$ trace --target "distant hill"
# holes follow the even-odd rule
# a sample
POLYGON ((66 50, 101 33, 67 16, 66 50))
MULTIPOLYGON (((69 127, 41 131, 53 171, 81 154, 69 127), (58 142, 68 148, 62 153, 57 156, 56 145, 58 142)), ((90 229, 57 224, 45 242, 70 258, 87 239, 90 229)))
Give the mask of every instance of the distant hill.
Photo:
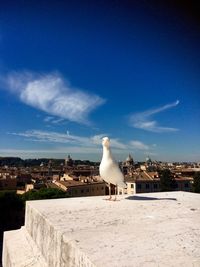
POLYGON ((17 157, 0 157, 0 166, 6 166, 4 165, 11 166, 23 166, 23 162, 24 162, 21 158, 17 157))
MULTIPOLYGON (((42 158, 36 159, 22 159, 18 157, 0 157, 0 167, 6 166, 11 167, 29 167, 40 166, 43 162, 44 166, 47 166, 49 161, 51 160, 52 161, 52 165, 53 167, 57 167, 61 165, 62 164, 64 164, 65 160, 63 159, 42 158)), ((76 165, 83 165, 98 166, 99 164, 99 162, 92 162, 88 160, 73 160, 75 166, 76 165)))
MULTIPOLYGON (((19 167, 23 167, 40 166, 42 162, 45 165, 47 165, 49 161, 49 160, 53 160, 48 158, 30 159, 22 159, 18 157, 0 157, 0 166, 5 166, 5 165, 9 167, 14 167, 12 166, 19 167)), ((55 166, 60 165, 62 163, 64 163, 64 159, 54 159, 53 162, 55 166)))

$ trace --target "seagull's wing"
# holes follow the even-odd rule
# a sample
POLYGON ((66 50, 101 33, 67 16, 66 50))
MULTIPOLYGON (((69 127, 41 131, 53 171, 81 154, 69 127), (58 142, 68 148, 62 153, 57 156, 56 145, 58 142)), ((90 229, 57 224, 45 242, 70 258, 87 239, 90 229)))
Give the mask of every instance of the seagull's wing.
POLYGON ((119 185, 120 187, 120 185, 124 187, 125 185, 124 181, 124 177, 118 165, 115 161, 114 162, 113 160, 109 162, 105 168, 105 175, 106 173, 105 181, 111 183, 115 185, 119 185))

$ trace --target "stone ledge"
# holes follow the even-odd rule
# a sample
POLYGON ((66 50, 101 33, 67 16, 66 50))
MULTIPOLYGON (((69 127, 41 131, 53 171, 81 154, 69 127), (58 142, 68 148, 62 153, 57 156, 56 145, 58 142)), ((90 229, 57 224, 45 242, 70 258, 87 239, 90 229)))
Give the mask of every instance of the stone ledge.
POLYGON ((12 231, 8 231, 4 233, 3 254, 3 266, 6 267, 48 267, 42 255, 39 250, 36 246, 32 239, 29 235, 24 227, 20 228, 22 229, 12 231))
MULTIPOLYGON (((27 202, 25 228, 40 251, 49 267, 72 266, 108 267, 115 266, 148 266, 146 267, 155 266, 200 266, 200 228, 199 224, 200 218, 200 195, 183 192, 170 192, 164 193, 141 194, 133 196, 119 196, 120 201, 106 201, 101 197, 90 197, 36 201, 27 202)), ((11 266, 24 267, 27 265, 4 265, 4 267, 11 266)))

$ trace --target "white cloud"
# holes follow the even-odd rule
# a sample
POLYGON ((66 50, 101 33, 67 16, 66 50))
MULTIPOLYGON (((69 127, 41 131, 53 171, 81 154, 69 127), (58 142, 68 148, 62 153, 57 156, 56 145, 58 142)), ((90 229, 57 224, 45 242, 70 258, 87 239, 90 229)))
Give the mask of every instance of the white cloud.
MULTIPOLYGON (((7 133, 9 134, 24 137, 26 141, 35 142, 39 142, 41 143, 38 150, 16 150, 16 155, 18 151, 21 155, 25 154, 35 155, 48 155, 52 157, 52 155, 56 155, 64 157, 66 153, 82 154, 80 155, 88 154, 97 154, 99 159, 102 152, 102 148, 101 145, 103 136, 110 136, 107 134, 101 134, 89 136, 80 136, 71 134, 68 130, 64 133, 55 132, 51 131, 33 130, 23 132, 19 133, 7 133), (50 144, 52 148, 46 149, 42 149, 42 143, 50 144)), ((111 138, 111 147, 116 158, 120 159, 119 156, 120 155, 124 157, 128 154, 137 150, 137 154, 141 154, 141 152, 148 152, 149 156, 156 145, 147 145, 140 141, 136 140, 131 140, 133 141, 123 143, 117 138, 111 138)), ((0 152, 7 154, 11 154, 12 150, 0 149, 0 152)), ((13 153, 15 152, 13 149, 13 153)))
POLYGON ((124 149, 128 149, 128 146, 127 145, 120 142, 119 139, 113 138, 111 140, 111 145, 112 147, 124 150, 124 149))
POLYGON ((72 153, 77 154, 99 154, 102 152, 96 147, 87 147, 83 149, 77 146, 61 146, 63 147, 58 147, 51 149, 8 149, 0 149, 0 153, 7 156, 20 156, 25 157, 28 155, 30 155, 32 157, 41 157, 45 156, 50 157, 54 157, 58 155, 59 157, 59 154, 62 158, 66 156, 66 154, 72 153))
POLYGON ((64 143, 73 144, 77 144, 82 145, 89 144, 91 143, 89 138, 80 136, 70 135, 69 132, 65 133, 52 132, 46 131, 34 130, 30 130, 20 133, 11 133, 12 135, 16 135, 25 137, 35 141, 53 143, 61 143, 66 144, 64 143))
POLYGON ((100 145, 102 142, 102 138, 108 134, 98 134, 100 135, 95 135, 90 138, 93 144, 96 145, 100 145))
POLYGON ((50 124, 62 124, 65 120, 66 119, 56 117, 48 116, 44 118, 44 122, 50 124))
MULTIPOLYGON (((119 140, 120 139, 115 138, 111 138, 111 146, 114 148, 121 149, 125 149, 127 148, 126 144, 121 143, 119 140)), ((106 136, 108 136, 108 134, 99 134, 101 135, 96 135, 92 137, 91 136, 91 140, 92 140, 94 144, 100 145, 102 142, 102 138, 106 136)))
POLYGON ((146 151, 145 150, 144 155, 149 156, 157 156, 158 154, 158 153, 146 151))
POLYGON ((55 118, 51 116, 48 116, 44 118, 44 122, 49 122, 53 120, 55 118))
POLYGON ((134 140, 130 142, 130 146, 134 149, 141 150, 149 150, 150 147, 149 146, 145 144, 140 141, 136 140, 134 140))
POLYGON ((129 119, 130 124, 132 127, 142 129, 148 131, 160 133, 165 132, 174 132, 179 130, 176 128, 167 127, 159 126, 159 125, 156 120, 151 120, 151 118, 153 115, 176 106, 179 104, 179 100, 177 100, 177 101, 163 106, 155 109, 152 109, 139 113, 132 114, 129 119))
POLYGON ((67 120, 85 124, 89 124, 89 120, 88 117, 91 111, 106 102, 104 99, 94 94, 87 93, 82 90, 73 87, 57 73, 42 75, 37 75, 33 73, 29 72, 19 73, 15 72, 11 73, 4 79, 10 90, 17 94, 22 102, 33 107, 43 111, 51 115, 67 120))
MULTIPOLYGON (((19 133, 7 133, 10 134, 24 137, 28 140, 38 142, 56 143, 67 144, 71 146, 75 145, 80 147, 85 147, 83 148, 90 147, 96 147, 100 145, 101 145, 102 139, 105 135, 106 134, 101 134, 88 137, 73 135, 68 131, 65 132, 67 133, 61 133, 50 131, 32 130, 31 130, 19 133)), ((115 143, 112 143, 113 147, 118 147, 119 145, 120 144, 115 145, 115 143)))
MULTIPOLYGON (((97 147, 101 146, 103 136, 104 137, 109 135, 107 134, 100 134, 87 137, 81 136, 73 135, 68 131, 65 132, 67 133, 61 133, 50 131, 32 130, 31 130, 19 133, 7 133, 10 134, 24 137, 28 140, 37 142, 58 143, 67 144, 71 146, 75 145, 83 148, 90 147, 97 147)), ((129 144, 120 142, 118 138, 111 138, 111 146, 113 149, 126 150, 133 149, 144 150, 148 150, 150 147, 147 145, 141 142, 142 141, 132 140, 129 144)))

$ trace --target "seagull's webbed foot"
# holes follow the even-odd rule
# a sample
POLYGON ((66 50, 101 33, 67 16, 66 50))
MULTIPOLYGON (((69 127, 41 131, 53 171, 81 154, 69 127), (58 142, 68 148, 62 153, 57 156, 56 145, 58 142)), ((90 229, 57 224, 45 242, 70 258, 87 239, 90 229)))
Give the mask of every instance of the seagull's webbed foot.
POLYGON ((121 200, 116 198, 118 197, 115 197, 115 198, 111 200, 115 201, 119 201, 121 200))
POLYGON ((115 199, 114 197, 113 201, 117 201, 117 197, 115 195, 115 199))
POLYGON ((103 200, 112 201, 112 196, 111 196, 108 198, 107 198, 103 200))

